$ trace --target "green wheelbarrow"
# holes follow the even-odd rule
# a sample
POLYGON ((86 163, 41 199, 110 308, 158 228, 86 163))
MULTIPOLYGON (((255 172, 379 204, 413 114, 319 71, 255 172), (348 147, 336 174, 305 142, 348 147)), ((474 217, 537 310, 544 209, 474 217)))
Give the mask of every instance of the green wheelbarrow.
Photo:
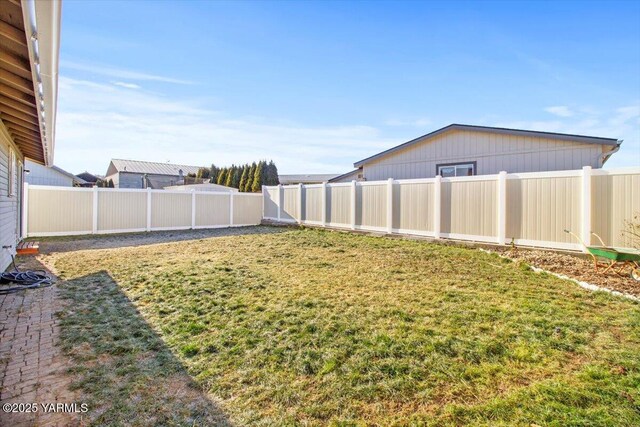
POLYGON ((596 273, 606 274, 609 270, 621 276, 625 276, 625 270, 635 281, 640 281, 640 252, 611 247, 607 247, 601 238, 595 233, 591 232, 600 242, 603 246, 587 246, 580 237, 568 230, 563 230, 567 233, 570 234, 578 240, 586 249, 594 261, 594 265, 596 273))

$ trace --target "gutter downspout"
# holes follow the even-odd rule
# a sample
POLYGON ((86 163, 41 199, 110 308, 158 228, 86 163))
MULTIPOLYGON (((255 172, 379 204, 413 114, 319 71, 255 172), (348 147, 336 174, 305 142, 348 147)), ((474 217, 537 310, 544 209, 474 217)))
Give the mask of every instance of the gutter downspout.
POLYGON ((601 163, 601 167, 602 167, 609 157, 615 153, 620 150, 620 147, 623 141, 624 140, 618 140, 618 143, 612 150, 602 153, 598 158, 601 163))

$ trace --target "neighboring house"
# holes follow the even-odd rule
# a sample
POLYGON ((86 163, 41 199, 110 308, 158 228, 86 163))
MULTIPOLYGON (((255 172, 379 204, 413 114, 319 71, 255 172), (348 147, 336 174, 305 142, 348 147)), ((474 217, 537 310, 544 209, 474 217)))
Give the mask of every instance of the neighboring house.
POLYGON ((196 174, 202 166, 195 166, 179 165, 167 163, 151 162, 120 159, 112 159, 107 170, 105 178, 106 181, 112 180, 115 188, 148 188, 161 189, 167 186, 184 184, 185 175, 192 174, 196 174))
POLYGON ((105 176, 92 174, 86 171, 75 176, 84 181, 85 182, 79 186, 88 187, 92 187, 97 185, 99 181, 103 181, 105 176))
POLYGON ((57 96, 57 85, 61 3, 57 1, 39 1, 31 2, 1 1, 0 7, 0 245, 7 248, 0 249, 0 272, 4 270, 10 263, 16 247, 22 236, 22 217, 23 203, 22 199, 24 162, 28 158, 46 165, 52 165, 53 161, 57 96))
POLYGON ((54 165, 50 166, 45 166, 30 160, 25 160, 25 182, 37 185, 62 186, 71 187, 80 186, 86 183, 84 180, 54 165))
POLYGON ((203 183, 201 184, 192 184, 169 186, 163 188, 166 190, 172 190, 189 191, 193 190, 197 191, 218 192, 238 192, 239 190, 235 188, 225 186, 211 183, 203 183))
POLYGON ((278 175, 279 183, 283 185, 304 184, 315 184, 325 182, 327 182, 336 176, 336 174, 300 174, 296 175, 278 175))
POLYGON ((363 174, 362 169, 356 169, 341 175, 339 175, 329 180, 328 182, 333 183, 342 182, 359 181, 363 180, 363 174))
POLYGON ((354 167, 362 170, 363 179, 370 181, 392 178, 398 179, 429 178, 439 175, 444 177, 493 174, 505 171, 510 173, 567 170, 579 169, 585 166, 601 168, 608 158, 619 149, 621 142, 614 138, 609 138, 491 127, 453 124, 354 163, 354 167))

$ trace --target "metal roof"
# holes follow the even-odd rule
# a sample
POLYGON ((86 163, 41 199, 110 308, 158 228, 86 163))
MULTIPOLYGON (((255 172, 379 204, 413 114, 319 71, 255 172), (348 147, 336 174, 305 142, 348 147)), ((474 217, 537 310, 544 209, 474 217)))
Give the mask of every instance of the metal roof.
POLYGON ((358 168, 371 161, 380 158, 397 151, 406 148, 429 138, 434 137, 448 131, 457 130, 505 134, 523 136, 544 137, 561 141, 568 141, 616 146, 620 142, 615 138, 608 138, 580 135, 517 129, 471 125, 459 124, 452 124, 409 141, 354 163, 354 167, 358 168))
POLYGON ((124 172, 148 174, 178 176, 181 169, 184 176, 190 173, 196 174, 202 166, 193 166, 173 164, 168 163, 152 162, 132 160, 122 159, 112 159, 111 163, 115 168, 117 172, 124 172))

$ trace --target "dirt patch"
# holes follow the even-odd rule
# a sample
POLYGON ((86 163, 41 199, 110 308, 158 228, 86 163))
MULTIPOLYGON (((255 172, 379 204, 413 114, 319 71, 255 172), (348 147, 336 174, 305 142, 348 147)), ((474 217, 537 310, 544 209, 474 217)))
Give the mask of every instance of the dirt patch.
POLYGON ((624 270, 624 276, 619 275, 611 271, 603 274, 603 268, 596 272, 594 268, 593 258, 583 255, 540 250, 528 250, 519 248, 515 250, 511 249, 494 249, 499 253, 517 262, 524 262, 528 264, 545 270, 564 275, 571 278, 601 287, 631 295, 636 297, 640 297, 640 282, 631 278, 629 274, 629 269, 624 270))

